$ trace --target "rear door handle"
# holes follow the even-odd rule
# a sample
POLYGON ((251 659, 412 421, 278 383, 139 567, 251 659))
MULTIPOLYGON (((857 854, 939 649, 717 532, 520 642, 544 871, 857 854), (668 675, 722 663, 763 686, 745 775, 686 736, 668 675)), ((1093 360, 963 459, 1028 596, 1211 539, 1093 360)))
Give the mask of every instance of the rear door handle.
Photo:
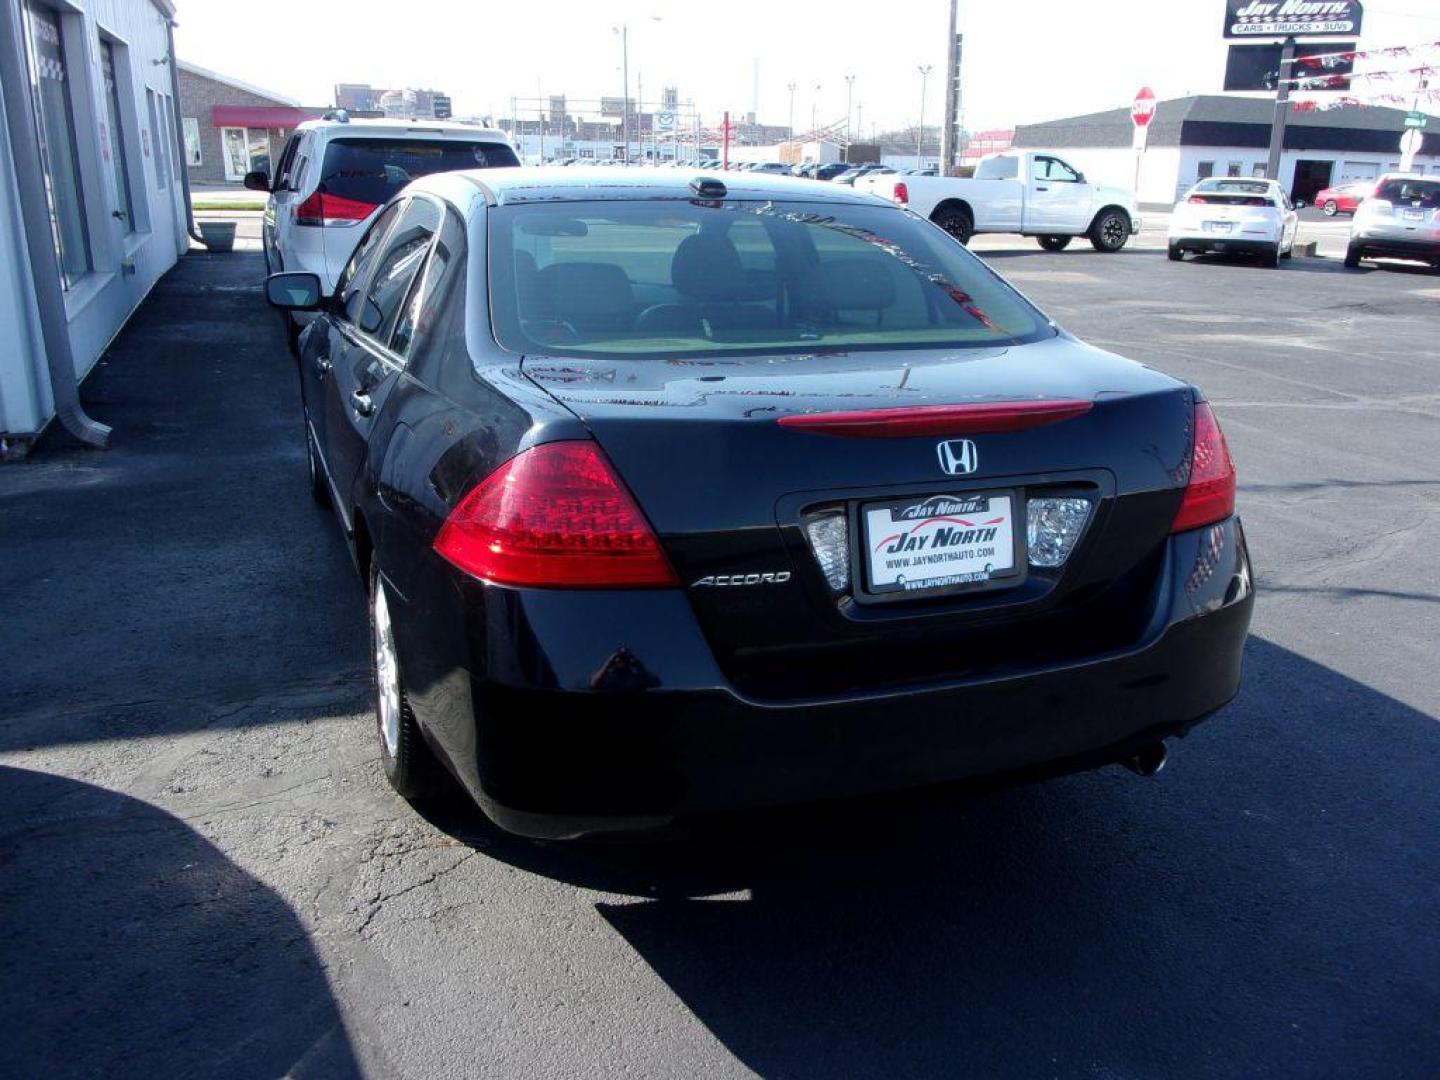
POLYGON ((333 369, 333 362, 323 355, 315 357, 315 367, 319 376, 322 378, 333 369))
POLYGON ((359 417, 368 417, 374 413, 374 404, 372 399, 366 391, 360 390, 354 390, 351 396, 352 407, 359 417))

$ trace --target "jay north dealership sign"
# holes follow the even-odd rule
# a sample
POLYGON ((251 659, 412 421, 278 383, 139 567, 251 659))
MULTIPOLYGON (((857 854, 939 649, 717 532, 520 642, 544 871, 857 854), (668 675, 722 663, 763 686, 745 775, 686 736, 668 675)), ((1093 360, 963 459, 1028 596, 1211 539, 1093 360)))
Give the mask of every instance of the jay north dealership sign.
POLYGON ((1354 35, 1360 33, 1364 7, 1358 0, 1227 0, 1224 36, 1228 38, 1249 37, 1354 35))

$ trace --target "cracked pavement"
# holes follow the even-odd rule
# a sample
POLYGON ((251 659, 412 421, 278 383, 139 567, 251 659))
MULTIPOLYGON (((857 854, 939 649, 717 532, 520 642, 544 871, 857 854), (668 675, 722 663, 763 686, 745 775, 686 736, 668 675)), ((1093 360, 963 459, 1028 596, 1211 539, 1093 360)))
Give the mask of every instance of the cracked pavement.
POLYGON ((193 254, 162 281, 83 388, 89 410, 116 427, 113 450, 90 454, 52 436, 27 462, 0 469, 0 843, 0 1076, 710 1077, 1435 1075, 1440 1072, 1440 850, 1435 843, 1440 755, 1440 579, 1432 552, 1440 483, 1440 276, 1394 268, 1345 273, 1334 260, 1299 260, 1277 272, 1211 258, 1170 265, 1159 251, 1041 253, 1031 242, 986 240, 983 255, 1073 333, 1202 385, 1216 405, 1241 472, 1240 499, 1261 589, 1241 698, 1177 747, 1164 775, 1145 783, 1116 768, 1013 790, 945 791, 688 823, 666 835, 564 846, 504 837, 457 802, 410 808, 382 780, 370 717, 363 600, 334 524, 308 501, 294 366, 259 292, 259 256, 193 254))

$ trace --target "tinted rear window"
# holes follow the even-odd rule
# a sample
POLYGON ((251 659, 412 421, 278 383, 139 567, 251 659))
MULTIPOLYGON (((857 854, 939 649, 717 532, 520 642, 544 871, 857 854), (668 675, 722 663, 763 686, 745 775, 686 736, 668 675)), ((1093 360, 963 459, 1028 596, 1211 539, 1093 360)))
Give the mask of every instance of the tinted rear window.
POLYGON ((384 203, 413 179, 438 172, 519 165, 511 147, 500 143, 402 139, 343 138, 333 140, 326 149, 321 180, 326 193, 376 205, 384 203))
POLYGON ((1384 181, 1376 191, 1376 198, 1397 203, 1431 209, 1440 208, 1440 181, 1401 179, 1384 181))
POLYGON ((933 225, 886 205, 795 202, 616 201, 501 206, 491 213, 491 308, 496 339, 517 354, 667 356, 724 353, 991 346, 1037 340, 1054 334, 1046 319, 977 259, 933 225))
POLYGON ((1196 186, 1197 193, 1206 194, 1210 193, 1267 196, 1271 195, 1271 187, 1265 182, 1230 179, 1213 179, 1204 181, 1196 186))

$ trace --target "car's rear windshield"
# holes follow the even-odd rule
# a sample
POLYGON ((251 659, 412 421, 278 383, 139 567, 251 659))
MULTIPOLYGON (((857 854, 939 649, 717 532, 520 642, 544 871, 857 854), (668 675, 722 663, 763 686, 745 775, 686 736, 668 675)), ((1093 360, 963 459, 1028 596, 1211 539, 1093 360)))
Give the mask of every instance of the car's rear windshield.
POLYGON ((519 164, 513 149, 506 144, 494 142, 424 139, 386 138, 340 138, 330 142, 326 150, 321 181, 327 194, 377 205, 385 202, 412 180, 432 173, 477 168, 512 166, 519 164))
POLYGON ((1009 179, 1018 177, 1018 158, 1014 156, 999 156, 984 159, 975 167, 974 179, 1009 179))
POLYGON ((1268 196, 1271 192, 1270 186, 1265 182, 1245 180, 1227 179, 1212 179, 1203 181, 1195 189, 1197 193, 1236 194, 1258 196, 1268 196))
POLYGON ((1374 197, 1395 203, 1430 209, 1440 209, 1440 181, 1408 179, 1391 179, 1380 184, 1374 197))
POLYGON ((701 354, 846 349, 994 346, 1037 340, 1055 333, 1046 319, 975 257, 936 227, 894 207, 796 201, 687 201, 678 199, 530 204, 496 208, 490 215, 490 298, 495 337, 503 347, 516 353, 584 356, 701 354))

